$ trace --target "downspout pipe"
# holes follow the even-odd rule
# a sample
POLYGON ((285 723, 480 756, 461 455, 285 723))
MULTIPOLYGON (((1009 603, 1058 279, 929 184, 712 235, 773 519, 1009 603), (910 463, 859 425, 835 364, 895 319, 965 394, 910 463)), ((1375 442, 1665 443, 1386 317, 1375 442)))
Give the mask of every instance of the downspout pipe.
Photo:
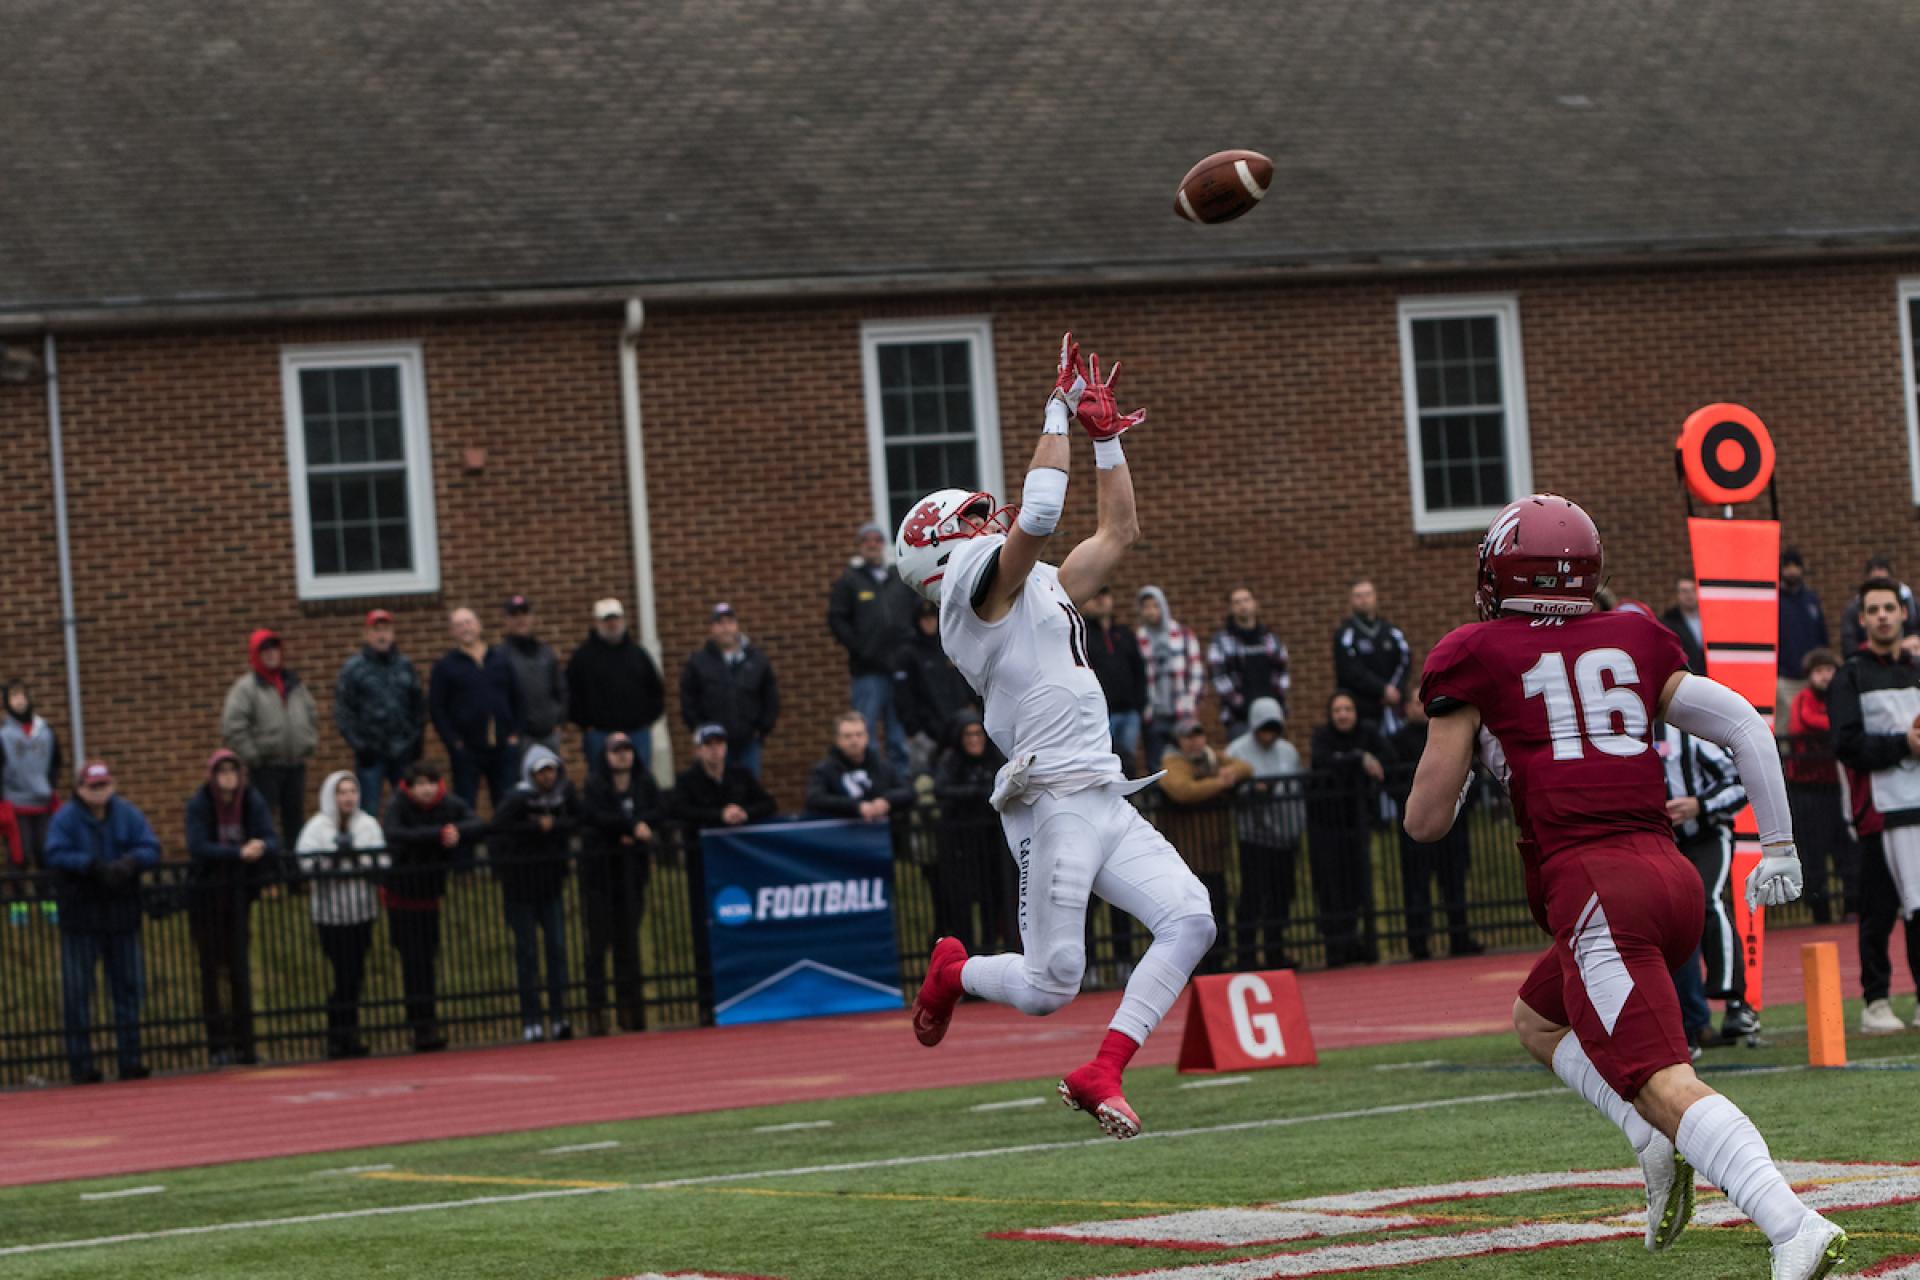
MULTIPOLYGON (((654 655, 666 685, 667 679, 658 624, 643 441, 637 349, 645 318, 644 302, 637 296, 627 299, 619 348, 620 376, 636 598, 641 644, 654 655)), ((671 785, 674 777, 670 714, 663 714, 653 728, 652 756, 654 777, 664 787, 671 785)))
POLYGON ((46 388, 51 476, 54 504, 60 599, 72 757, 75 773, 87 757, 77 639, 77 621, 74 600, 72 559, 65 480, 61 408, 56 339, 50 331, 43 338, 43 360, 46 388))

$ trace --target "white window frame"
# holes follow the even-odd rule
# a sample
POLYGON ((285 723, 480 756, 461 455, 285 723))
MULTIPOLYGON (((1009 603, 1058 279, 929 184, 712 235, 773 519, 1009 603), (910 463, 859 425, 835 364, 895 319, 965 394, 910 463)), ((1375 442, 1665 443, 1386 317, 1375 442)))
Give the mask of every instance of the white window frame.
MULTIPOLYGON (((976 413, 976 448, 981 487, 1005 501, 1006 497, 997 492, 1004 479, 991 320, 988 316, 864 322, 861 329, 862 361, 869 456, 869 485, 873 519, 892 536, 893 526, 888 508, 884 425, 877 356, 878 346, 885 344, 965 341, 970 344, 972 388, 976 413)), ((952 440, 951 436, 914 437, 915 442, 936 443, 952 440)))
POLYGON ((1420 534, 1483 530, 1508 502, 1533 492, 1529 429, 1518 298, 1511 294, 1402 298, 1397 308, 1402 371, 1404 412, 1414 531, 1420 534), (1489 315, 1497 318, 1501 345, 1500 366, 1510 493, 1505 501, 1495 506, 1437 511, 1429 510, 1425 491, 1416 367, 1411 333, 1415 320, 1462 319, 1489 315))
POLYGON ((432 460, 422 347, 418 342, 291 346, 281 349, 281 364, 298 594, 302 601, 436 592, 440 585, 432 460), (399 368, 403 443, 406 466, 413 568, 407 571, 320 575, 315 573, 307 485, 307 466, 299 375, 305 370, 390 365, 399 368))
POLYGON ((1915 398, 1920 395, 1920 371, 1916 367, 1913 344, 1914 332, 1911 312, 1916 301, 1920 299, 1920 277, 1910 277, 1897 281, 1898 324, 1909 449, 1911 499, 1914 505, 1920 506, 1920 405, 1915 398))

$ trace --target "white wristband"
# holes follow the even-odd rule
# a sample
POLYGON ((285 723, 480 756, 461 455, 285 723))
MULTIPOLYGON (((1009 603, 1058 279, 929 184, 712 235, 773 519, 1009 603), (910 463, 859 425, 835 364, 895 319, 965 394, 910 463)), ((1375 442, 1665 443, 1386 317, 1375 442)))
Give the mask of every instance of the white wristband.
POLYGON ((1097 469, 1104 470, 1114 469, 1125 464, 1125 460, 1119 437, 1094 441, 1094 455, 1097 469))
POLYGON ((1043 435, 1064 435, 1068 432, 1070 409, 1062 397, 1056 395, 1049 398, 1046 408, 1043 429, 1043 435))

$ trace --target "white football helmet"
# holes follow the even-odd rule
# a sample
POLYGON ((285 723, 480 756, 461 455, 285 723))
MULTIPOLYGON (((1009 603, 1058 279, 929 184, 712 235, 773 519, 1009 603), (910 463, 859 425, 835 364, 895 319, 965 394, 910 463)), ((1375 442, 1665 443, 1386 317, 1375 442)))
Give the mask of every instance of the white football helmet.
POLYGON ((965 539, 1009 532, 1017 515, 1017 507, 997 506, 991 493, 950 488, 931 492, 914 505, 900 523, 895 540, 895 567, 903 581, 926 599, 939 603, 941 582, 954 543, 965 539))

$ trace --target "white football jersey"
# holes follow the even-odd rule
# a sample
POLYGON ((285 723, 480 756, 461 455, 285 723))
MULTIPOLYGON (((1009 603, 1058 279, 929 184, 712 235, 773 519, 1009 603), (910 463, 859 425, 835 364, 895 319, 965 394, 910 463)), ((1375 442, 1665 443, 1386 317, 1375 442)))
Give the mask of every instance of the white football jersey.
POLYGON ((1034 780, 1095 774, 1121 775, 1113 750, 1105 695, 1088 660, 1085 623, 1058 582, 1057 569, 1044 563, 1035 565, 1007 616, 994 623, 982 622, 970 603, 974 588, 1005 536, 991 535, 959 541, 946 566, 941 593, 940 630, 944 650, 984 701, 984 729, 1009 761, 1023 754, 1034 755, 1034 780))

